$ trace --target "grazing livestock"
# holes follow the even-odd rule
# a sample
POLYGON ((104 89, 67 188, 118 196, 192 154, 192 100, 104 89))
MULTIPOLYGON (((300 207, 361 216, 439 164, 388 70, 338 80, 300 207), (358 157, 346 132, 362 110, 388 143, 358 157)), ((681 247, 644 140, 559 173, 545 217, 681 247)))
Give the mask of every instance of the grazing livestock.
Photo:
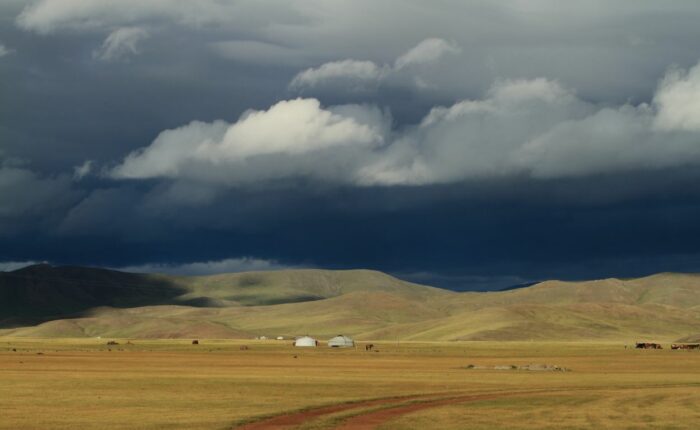
POLYGON ((365 345, 365 350, 368 351, 369 351, 373 350, 374 346, 373 344, 367 344, 369 345, 365 345))
POLYGON ((249 347, 247 345, 243 345, 238 349, 243 350, 249 350, 249 347))
POLYGON ((636 344, 636 348, 639 349, 663 349, 661 345, 656 343, 648 342, 637 342, 636 344))
POLYGON ((199 341, 197 340, 192 340, 192 345, 199 345, 199 341))
POLYGON ((675 350, 682 349, 687 350, 700 349, 700 344, 671 344, 671 349, 675 350))
POLYGON ((119 345, 119 343, 115 341, 109 341, 108 340, 107 345, 119 345))

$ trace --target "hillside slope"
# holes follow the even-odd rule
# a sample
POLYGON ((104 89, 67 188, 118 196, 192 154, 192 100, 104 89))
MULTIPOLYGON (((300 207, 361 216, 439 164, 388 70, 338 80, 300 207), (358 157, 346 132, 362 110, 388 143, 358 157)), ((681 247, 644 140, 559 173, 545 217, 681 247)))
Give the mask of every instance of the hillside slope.
POLYGON ((175 297, 185 293, 184 289, 178 286, 165 276, 145 274, 134 274, 102 269, 78 267, 54 267, 44 264, 40 264, 9 272, 0 272, 0 328, 35 321, 58 318, 79 313, 98 306, 132 307, 173 302, 175 297))
POLYGON ((165 338, 190 337, 212 338, 264 336, 270 337, 308 334, 323 337, 345 332, 362 339, 446 340, 530 340, 653 339, 669 341, 696 336, 700 331, 700 276, 687 274, 661 274, 630 280, 610 279, 582 282, 547 281, 529 287, 506 291, 482 293, 459 293, 408 283, 379 272, 366 270, 333 271, 321 270, 296 270, 189 277, 124 273, 99 269, 53 268, 41 266, 0 275, 1 320, 6 322, 1 334, 17 336, 93 336, 165 338), (40 316, 43 320, 20 324, 16 323, 25 315, 40 316))
POLYGON ((152 305, 180 305, 201 308, 210 308, 267 305, 321 300, 359 291, 383 292, 401 296, 421 298, 451 294, 447 291, 405 282, 380 272, 367 270, 354 270, 334 271, 310 269, 290 270, 275 272, 252 272, 192 277, 129 273, 106 269, 64 266, 55 268, 44 263, 9 272, 0 272, 0 329, 34 322, 80 316, 89 310, 102 307, 128 308, 152 305))

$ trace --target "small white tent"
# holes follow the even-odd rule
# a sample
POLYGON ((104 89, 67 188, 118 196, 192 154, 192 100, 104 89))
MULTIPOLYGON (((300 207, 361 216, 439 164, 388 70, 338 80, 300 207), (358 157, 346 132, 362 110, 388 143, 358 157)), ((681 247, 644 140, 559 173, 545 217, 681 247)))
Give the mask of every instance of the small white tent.
POLYGON ((318 343, 314 338, 307 336, 303 336, 298 338, 295 340, 294 346, 299 347, 316 347, 318 343))
POLYGON ((353 339, 347 336, 343 335, 339 335, 335 337, 334 337, 328 341, 328 346, 331 347, 354 347, 355 345, 353 339))

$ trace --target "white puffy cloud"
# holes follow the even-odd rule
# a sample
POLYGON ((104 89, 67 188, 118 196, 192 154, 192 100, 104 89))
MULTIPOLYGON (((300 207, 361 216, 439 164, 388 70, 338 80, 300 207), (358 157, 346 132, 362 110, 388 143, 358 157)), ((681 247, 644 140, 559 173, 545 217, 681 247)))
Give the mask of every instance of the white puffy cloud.
POLYGON ((665 130, 677 130, 700 131, 700 63, 686 72, 681 69, 675 68, 670 71, 662 81, 654 99, 655 104, 659 107, 655 123, 658 128, 665 130))
POLYGON ((382 67, 371 61, 362 61, 347 59, 345 60, 329 62, 315 68, 309 68, 297 74, 290 83, 290 88, 296 89, 311 88, 321 85, 335 82, 346 86, 349 81, 351 90, 363 89, 364 85, 377 83, 381 79, 390 71, 386 66, 382 67))
POLYGON ((114 61, 124 59, 132 55, 136 55, 140 53, 138 44, 149 37, 149 33, 145 29, 137 27, 123 27, 117 29, 110 33, 104 41, 100 48, 93 52, 93 58, 105 61, 114 61))
POLYGON ((172 177, 230 185, 303 176, 318 180, 358 185, 419 185, 508 176, 543 178, 575 177, 638 170, 661 169, 700 164, 700 134, 690 113, 700 102, 700 93, 692 91, 699 65, 687 73, 672 70, 659 86, 653 104, 610 106, 601 107, 581 99, 574 92, 555 81, 543 79, 497 81, 482 99, 460 101, 450 106, 433 108, 419 124, 395 130, 390 127, 390 118, 375 106, 353 105, 322 108, 316 99, 299 99, 281 102, 264 111, 253 111, 244 115, 234 124, 223 122, 206 123, 194 122, 181 128, 163 132, 149 147, 131 154, 111 174, 120 178, 172 177), (681 91, 684 103, 675 106, 676 99, 666 95, 681 91))
MULTIPOLYGON (((663 109, 658 112, 649 105, 610 107, 601 108, 583 101, 557 83, 542 79, 523 81, 505 81, 497 83, 483 100, 459 102, 450 107, 433 109, 416 128, 408 131, 371 164, 363 167, 358 176, 359 183, 413 185, 454 182, 476 178, 521 175, 537 178, 555 178, 617 173, 625 171, 669 168, 700 163, 700 134, 660 130, 655 126, 663 109)), ((663 84, 658 91, 666 91, 663 84)))
MULTIPOLYGON (((341 90, 348 90, 352 91, 374 89, 384 80, 396 77, 399 72, 411 65, 423 65, 433 63, 448 53, 459 53, 460 49, 454 44, 438 38, 430 38, 424 40, 396 59, 393 66, 387 64, 379 65, 372 61, 348 59, 324 63, 320 66, 307 69, 297 74, 290 83, 289 87, 294 90, 312 89, 316 87, 329 86, 334 86, 341 90)), ((432 86, 419 76, 414 76, 413 83, 420 88, 428 88, 432 86)))
POLYGON ((407 66, 415 64, 423 64, 435 62, 444 55, 449 53, 456 54, 462 51, 455 43, 451 43, 439 38, 429 38, 424 40, 414 47, 396 59, 394 66, 397 69, 401 69, 407 66))
POLYGON ((242 181, 299 175, 306 175, 332 177, 344 171, 331 163, 316 165, 330 152, 337 151, 351 158, 364 148, 380 145, 383 140, 385 120, 379 109, 356 106, 341 106, 325 110, 316 99, 295 99, 278 103, 265 111, 248 111, 236 122, 232 124, 222 121, 207 123, 196 121, 179 128, 162 132, 149 147, 129 154, 121 164, 112 170, 111 175, 118 178, 178 177, 182 176, 229 181, 242 181))
POLYGON ((407 130, 371 163, 365 166, 358 172, 357 179, 362 184, 414 185, 450 182, 479 177, 493 177, 512 174, 520 168, 511 161, 512 154, 533 137, 545 133, 553 127, 564 122, 583 118, 592 108, 576 98, 574 94, 555 82, 542 79, 535 80, 501 81, 496 83, 482 100, 465 100, 448 107, 433 108, 418 126, 407 130))
POLYGON ((118 270, 135 273, 158 273, 193 276, 254 271, 260 271, 281 270, 291 268, 291 266, 282 265, 273 260, 268 260, 249 257, 242 257, 240 258, 232 258, 215 261, 198 262, 182 264, 149 264, 134 266, 119 267, 118 270))

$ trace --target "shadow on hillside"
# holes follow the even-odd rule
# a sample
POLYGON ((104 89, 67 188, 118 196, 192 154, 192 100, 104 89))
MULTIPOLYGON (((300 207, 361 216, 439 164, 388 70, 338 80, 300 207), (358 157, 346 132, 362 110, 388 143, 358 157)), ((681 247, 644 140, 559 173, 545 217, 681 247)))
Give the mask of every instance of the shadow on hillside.
POLYGON ((178 304, 175 298, 185 293, 186 289, 166 277, 143 274, 126 273, 111 270, 77 267, 54 267, 47 265, 34 265, 12 272, 0 272, 0 329, 7 329, 30 326, 53 320, 85 316, 90 309, 101 307, 125 308, 154 305, 178 304))
POLYGON ((314 295, 305 295, 287 295, 279 297, 268 298, 245 295, 235 295, 229 296, 230 299, 235 301, 244 306, 265 306, 283 304, 299 303, 317 301, 326 299, 326 297, 314 295))

